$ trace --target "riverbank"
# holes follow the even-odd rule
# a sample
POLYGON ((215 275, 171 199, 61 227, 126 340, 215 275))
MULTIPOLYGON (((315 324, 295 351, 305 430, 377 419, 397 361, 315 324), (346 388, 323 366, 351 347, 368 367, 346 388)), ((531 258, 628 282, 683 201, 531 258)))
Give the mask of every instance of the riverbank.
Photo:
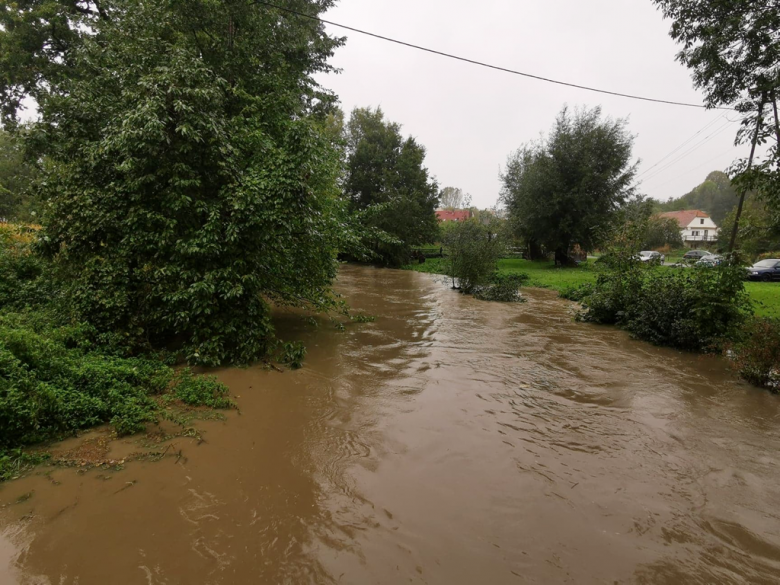
MULTIPOLYGON (((595 282, 598 275, 598 268, 591 261, 582 267, 572 268, 564 268, 556 267, 552 261, 532 261, 511 258, 498 260, 499 274, 518 274, 523 273, 529 275, 529 280, 526 286, 551 289, 560 293, 565 290, 589 282, 595 282)), ((745 282, 745 288, 752 302, 756 316, 780 318, 780 283, 745 282)), ((443 261, 439 258, 432 258, 421 264, 406 265, 404 269, 427 273, 444 274, 443 261)), ((660 270, 673 270, 677 269, 670 266, 662 266, 660 270)))

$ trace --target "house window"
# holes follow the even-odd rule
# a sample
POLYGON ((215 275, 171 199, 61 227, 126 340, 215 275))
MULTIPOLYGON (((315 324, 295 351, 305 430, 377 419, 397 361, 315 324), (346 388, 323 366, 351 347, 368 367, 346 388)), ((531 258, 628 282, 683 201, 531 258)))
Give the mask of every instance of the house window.
POLYGON ((704 223, 704 219, 701 219, 700 221, 700 225, 703 225, 704 223))
POLYGON ((699 231, 693 231, 692 234, 693 236, 697 236, 699 235, 699 231))

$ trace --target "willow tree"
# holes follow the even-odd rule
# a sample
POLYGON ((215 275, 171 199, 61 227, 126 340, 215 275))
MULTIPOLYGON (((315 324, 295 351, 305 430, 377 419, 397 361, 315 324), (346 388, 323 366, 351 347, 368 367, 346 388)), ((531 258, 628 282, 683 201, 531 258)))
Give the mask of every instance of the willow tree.
POLYGON ((632 160, 633 136, 626 130, 626 121, 603 118, 599 107, 574 111, 564 108, 558 116, 549 136, 539 141, 527 144, 510 156, 502 180, 502 199, 510 213, 510 220, 518 237, 527 242, 532 251, 542 245, 555 252, 556 262, 569 264, 569 249, 576 243, 588 251, 600 243, 600 238, 617 218, 617 213, 632 195, 636 164, 632 160))
MULTIPOLYGON (((26 98, 36 101, 40 114, 27 145, 50 161, 39 187, 46 202, 43 219, 45 248, 67 284, 68 298, 75 313, 104 332, 153 345, 180 345, 191 362, 212 365, 228 362, 249 362, 264 354, 272 340, 269 303, 286 303, 327 310, 335 301, 329 285, 336 271, 335 253, 345 233, 337 186, 338 156, 321 131, 320 113, 327 110, 334 97, 316 84, 311 75, 331 69, 326 61, 342 40, 326 35, 320 23, 246 0, 21 0, 0 10, 0 63, 7 74, 0 80, 0 94, 6 126, 12 127, 26 98)), ((298 0, 286 4, 298 12, 315 16, 333 5, 331 0, 298 0)))

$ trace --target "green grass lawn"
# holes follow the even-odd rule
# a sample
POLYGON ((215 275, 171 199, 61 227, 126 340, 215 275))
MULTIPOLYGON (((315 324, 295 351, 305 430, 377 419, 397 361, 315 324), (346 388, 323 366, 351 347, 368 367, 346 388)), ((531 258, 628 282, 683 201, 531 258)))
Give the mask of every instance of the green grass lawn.
MULTIPOLYGON (((526 273, 530 278, 527 286, 552 289, 559 292, 567 288, 587 282, 594 282, 598 274, 592 261, 580 268, 556 268, 553 262, 545 261, 531 261, 520 259, 503 259, 499 261, 499 272, 507 274, 516 273, 526 273)), ((780 283, 745 282, 745 287, 753 302, 756 315, 761 316, 780 318, 780 283)), ((428 260, 423 264, 414 264, 404 267, 415 271, 439 274, 443 273, 442 258, 433 258, 428 260)), ((668 266, 663 269, 676 269, 668 266)))

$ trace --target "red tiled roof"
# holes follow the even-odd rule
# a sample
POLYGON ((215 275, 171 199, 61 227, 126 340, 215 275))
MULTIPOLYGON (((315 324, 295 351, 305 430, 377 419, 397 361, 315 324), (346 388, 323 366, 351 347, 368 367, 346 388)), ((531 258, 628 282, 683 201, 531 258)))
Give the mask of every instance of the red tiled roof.
POLYGON ((698 210, 685 210, 681 211, 659 213, 660 217, 675 219, 677 221, 681 228, 686 228, 695 218, 709 218, 710 216, 705 212, 698 210))
POLYGON ((471 216, 471 212, 468 210, 436 210, 437 221, 463 221, 468 220, 471 216))

